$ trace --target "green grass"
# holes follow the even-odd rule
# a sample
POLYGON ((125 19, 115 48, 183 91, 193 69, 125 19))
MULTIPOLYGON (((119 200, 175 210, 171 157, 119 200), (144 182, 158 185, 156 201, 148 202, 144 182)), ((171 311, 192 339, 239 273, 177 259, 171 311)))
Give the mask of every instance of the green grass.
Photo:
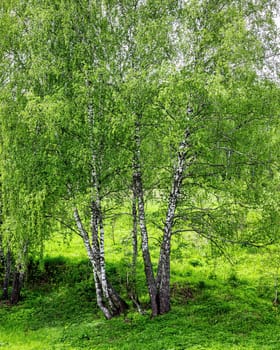
MULTIPOLYGON (((58 234, 47 244, 44 268, 35 262, 30 270, 29 281, 23 292, 23 299, 17 307, 11 307, 2 303, 0 307, 0 350, 61 350, 65 349, 128 350, 184 350, 224 350, 228 349, 239 350, 279 350, 280 336, 280 319, 278 308, 273 306, 272 301, 274 293, 273 284, 275 271, 275 265, 269 265, 269 256, 260 251, 241 250, 235 253, 233 266, 222 257, 210 259, 207 246, 191 244, 180 249, 180 243, 174 241, 172 255, 172 312, 151 320, 148 310, 146 315, 139 315, 131 309, 127 315, 108 321, 104 320, 96 305, 91 270, 82 243, 78 237, 73 237, 70 242, 64 242, 58 234)), ((130 259, 129 251, 124 251, 121 247, 127 239, 125 229, 121 226, 121 232, 116 230, 114 240, 110 237, 107 249, 111 257, 108 261, 108 269, 112 282, 125 297, 125 286, 130 259)), ((147 302, 147 295, 144 283, 143 267, 139 258, 138 275, 142 301, 147 302)))
POLYGON ((249 285, 234 288, 220 281, 216 281, 211 284, 206 281, 203 289, 199 289, 199 285, 192 285, 193 295, 191 299, 186 298, 184 294, 184 285, 179 285, 173 297, 173 304, 172 311, 168 314, 152 319, 147 315, 142 316, 132 312, 123 317, 109 321, 105 321, 97 310, 94 302, 90 302, 84 297, 77 295, 75 287, 54 286, 49 292, 45 290, 29 292, 27 299, 15 308, 5 306, 0 309, 1 324, 0 329, 0 349, 7 349, 130 349, 214 349, 279 349, 280 333, 279 314, 269 301, 256 297, 256 291, 249 285))

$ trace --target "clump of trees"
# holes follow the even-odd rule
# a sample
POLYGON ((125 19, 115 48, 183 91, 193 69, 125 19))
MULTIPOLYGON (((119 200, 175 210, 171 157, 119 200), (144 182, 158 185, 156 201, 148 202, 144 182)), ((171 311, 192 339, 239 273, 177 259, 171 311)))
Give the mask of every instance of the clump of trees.
MULTIPOLYGON (((126 311, 127 303, 116 291, 108 279, 104 249, 106 210, 109 205, 131 202, 132 223, 133 269, 136 265, 139 231, 146 279, 153 317, 170 311, 170 258, 172 235, 187 231, 193 231, 219 245, 227 243, 268 244, 278 241, 279 205, 276 189, 279 184, 279 135, 279 89, 274 57, 278 54, 277 29, 274 18, 278 10, 276 1, 151 1, 129 0, 31 1, 3 0, 1 7, 1 67, 0 117, 1 127, 1 259, 5 276, 11 272, 6 261, 12 261, 20 287, 24 275, 28 258, 43 251, 43 246, 58 222, 77 232, 83 241, 93 271, 98 305, 107 319, 126 311), (151 256, 145 203, 151 198, 158 202, 160 209, 156 221, 162 235, 158 263, 153 267, 151 256), (253 225, 247 220, 250 210, 258 211, 258 218, 253 225)), ((137 305, 137 292, 132 285, 130 295, 137 305)))

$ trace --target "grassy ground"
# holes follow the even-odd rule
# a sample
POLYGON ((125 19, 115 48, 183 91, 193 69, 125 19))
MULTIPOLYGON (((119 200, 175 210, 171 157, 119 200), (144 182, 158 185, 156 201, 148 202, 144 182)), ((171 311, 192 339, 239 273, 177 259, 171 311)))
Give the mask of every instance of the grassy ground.
MULTIPOLYGON (((267 266, 268 261, 264 255, 258 251, 241 251, 236 256, 236 264, 233 266, 220 257, 210 261, 206 252, 197 247, 179 250, 178 245, 174 245, 172 269, 172 312, 151 320, 149 314, 141 315, 131 311, 125 316, 109 321, 105 321, 95 304, 91 270, 84 253, 83 246, 76 238, 67 244, 58 238, 48 245, 44 271, 39 270, 34 265, 30 272, 30 281, 24 292, 24 299, 16 308, 2 304, 0 308, 0 349, 11 350, 91 349, 156 350, 186 349, 190 350, 261 349, 279 349, 280 337, 280 319, 278 308, 271 303, 274 295, 273 284, 276 268, 267 266)), ((110 245, 112 259, 107 263, 113 284, 123 291, 130 258, 128 252, 120 255, 118 241, 110 245)), ((140 284, 143 302, 147 300, 143 286, 142 266, 139 266, 140 284)))

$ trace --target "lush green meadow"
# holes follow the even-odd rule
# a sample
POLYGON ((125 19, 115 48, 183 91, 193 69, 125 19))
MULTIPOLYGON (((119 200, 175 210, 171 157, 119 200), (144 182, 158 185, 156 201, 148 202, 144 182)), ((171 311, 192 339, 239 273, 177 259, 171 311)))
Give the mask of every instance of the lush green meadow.
MULTIPOLYGON (((24 290, 22 303, 15 307, 2 304, 0 308, 0 349, 14 350, 83 349, 184 349, 279 349, 280 333, 280 318, 277 306, 273 306, 274 290, 274 282, 277 272, 277 260, 273 261, 270 255, 256 248, 230 252, 232 259, 231 263, 222 256, 212 256, 208 244, 195 238, 185 246, 181 242, 174 242, 173 249, 172 278, 172 312, 151 320, 149 310, 143 315, 136 313, 132 308, 126 316, 107 321, 102 316, 96 305, 91 270, 81 242, 78 237, 65 242, 59 235, 47 244, 44 267, 34 263, 30 268, 28 282, 24 290)), ((118 241, 115 237, 108 245, 112 259, 108 261, 108 266, 113 283, 126 298, 125 291, 126 281, 129 277, 130 245, 126 244, 127 250, 122 249, 125 239, 123 235, 116 235, 123 238, 118 241)), ((139 257, 139 290, 143 304, 147 305, 148 298, 144 284, 143 268, 139 257)))

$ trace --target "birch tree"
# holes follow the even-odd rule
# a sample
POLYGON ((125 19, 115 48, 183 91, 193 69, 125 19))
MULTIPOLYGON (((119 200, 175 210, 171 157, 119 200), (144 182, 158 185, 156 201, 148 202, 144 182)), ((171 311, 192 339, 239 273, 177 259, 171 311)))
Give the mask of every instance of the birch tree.
MULTIPOLYGON (((142 28, 134 22, 133 41, 129 58, 129 65, 138 68, 137 74, 130 73, 126 99, 127 113, 135 117, 133 167, 138 206, 138 217, 142 239, 142 251, 148 288, 150 296, 153 316, 170 310, 170 261, 172 233, 176 222, 177 227, 176 232, 193 231, 216 242, 219 240, 238 241, 232 236, 240 234, 241 227, 246 223, 246 214, 242 207, 245 203, 252 208, 257 205, 253 198, 245 194, 247 176, 255 171, 260 165, 269 166, 263 160, 256 145, 269 145, 272 134, 265 127, 278 114, 274 91, 278 97, 276 83, 261 80, 259 73, 266 64, 264 58, 270 47, 263 34, 267 30, 274 36, 274 28, 267 29, 267 23, 272 23, 273 10, 263 15, 265 3, 225 3, 214 4, 206 2, 200 3, 195 1, 177 7, 177 17, 168 16, 173 25, 164 41, 151 39, 150 43, 156 53, 151 58, 158 58, 158 66, 153 66, 149 56, 140 61, 147 64, 143 69, 135 53, 142 45, 142 40, 136 41, 142 28), (154 144, 160 145, 164 139, 172 151, 168 158, 173 170, 169 172, 164 171, 167 167, 156 151, 157 169, 161 169, 156 189, 162 194, 166 193, 166 187, 161 188, 159 184, 170 182, 169 196, 163 196, 166 213, 162 230, 163 234, 156 277, 155 278, 149 250, 149 239, 145 209, 145 186, 149 180, 143 177, 143 171, 151 161, 143 151, 145 142, 152 142, 144 125, 153 115, 153 139, 160 137, 154 144), (162 48, 167 48, 168 58, 156 54, 157 44, 162 48), (171 36, 176 47, 167 44, 171 36), (148 93, 156 80, 154 92, 148 93), (210 203, 210 208, 205 207, 201 202, 210 203), (247 142, 249 133, 254 136, 247 142), (223 217, 228 214, 228 221, 223 217), (165 71, 162 64, 168 67, 165 71)), ((163 6, 154 7, 154 13, 163 13, 163 6)), ((151 175, 158 179, 158 172, 152 171, 151 175)), ((162 154, 167 155, 165 147, 162 154)))
POLYGON ((18 48, 13 41, 7 45, 7 61, 13 64, 13 69, 7 77, 5 103, 3 92, 2 129, 3 142, 2 153, 5 160, 2 164, 3 196, 4 196, 3 217, 6 230, 6 240, 10 240, 13 251, 24 254, 18 262, 21 272, 26 266, 27 248, 30 253, 33 247, 38 250, 48 236, 51 221, 59 216, 58 208, 73 206, 73 220, 76 224, 78 233, 83 239, 93 270, 96 285, 97 303, 107 319, 126 310, 127 306, 107 280, 104 250, 104 231, 101 187, 100 182, 101 174, 106 178, 107 174, 102 174, 103 160, 112 148, 106 138, 108 112, 103 112, 109 103, 102 104, 102 91, 108 82, 106 72, 106 65, 110 58, 110 49, 107 58, 106 45, 110 45, 110 35, 103 7, 90 2, 71 3, 68 8, 66 2, 47 2, 39 3, 14 2, 8 10, 7 18, 12 17, 18 26, 15 35, 22 41, 18 48), (90 209, 90 222, 79 212, 87 201, 86 209, 90 209), (8 111, 12 111, 9 120, 6 118, 8 111), (77 195, 80 199, 83 192, 84 200, 76 200, 77 195), (59 197, 61 202, 55 204, 59 197), (104 32, 100 31, 103 25, 104 32))
MULTIPOLYGON (((173 88, 177 89, 181 81, 184 87, 181 93, 173 94, 169 98, 166 94, 163 102, 166 112, 177 117, 181 114, 186 121, 185 134, 178 150, 178 162, 175 167, 173 183, 170 193, 159 262, 157 280, 159 291, 160 308, 163 313, 169 310, 169 270, 170 244, 176 209, 179 200, 182 205, 181 210, 186 230, 191 229, 212 239, 218 236, 224 239, 228 231, 232 237, 239 232, 242 225, 238 201, 253 207, 257 204, 252 199, 246 202, 245 187, 248 179, 245 174, 262 165, 269 167, 268 162, 264 164, 256 145, 268 145, 272 134, 265 130, 265 125, 272 122, 273 116, 277 118, 277 105, 273 96, 275 91, 278 96, 279 90, 273 83, 260 80, 257 70, 266 62, 262 60, 267 48, 258 37, 259 32, 253 33, 245 23, 249 22, 246 4, 242 10, 234 4, 230 7, 226 4, 213 5, 206 3, 201 6, 187 9, 190 27, 184 29, 183 35, 191 29, 194 40, 187 41, 185 48, 191 48, 192 55, 187 51, 181 72, 183 80, 177 78, 173 88), (213 203, 209 212, 205 207, 198 210, 199 202, 194 196, 200 197, 203 191, 208 199, 203 202, 213 203), (211 196, 219 198, 216 206, 211 199, 211 196), (228 229, 224 216, 229 214, 228 229), (215 206, 221 216, 215 214, 215 206), (200 225, 195 221, 201 218, 200 225), (268 90, 272 93, 268 99, 268 90), (181 103, 176 98, 182 99, 181 103)), ((262 14, 258 4, 250 14, 256 21, 262 14)), ((177 220, 181 216, 177 212, 177 220)))

